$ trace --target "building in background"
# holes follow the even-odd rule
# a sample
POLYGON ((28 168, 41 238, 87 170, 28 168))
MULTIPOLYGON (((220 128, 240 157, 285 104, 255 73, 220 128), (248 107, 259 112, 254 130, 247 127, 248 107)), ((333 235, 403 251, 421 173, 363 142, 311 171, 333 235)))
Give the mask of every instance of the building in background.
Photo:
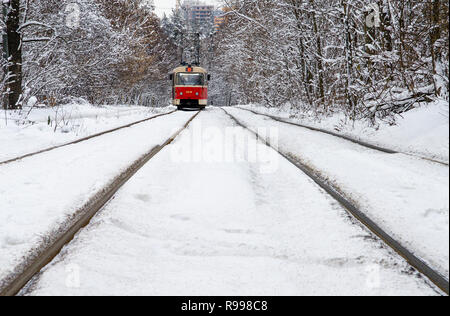
POLYGON ((231 11, 233 9, 226 7, 225 7, 220 10, 215 11, 214 14, 214 27, 215 31, 217 31, 224 25, 228 22, 229 16, 226 15, 226 13, 231 11))
POLYGON ((214 18, 214 14, 215 8, 213 5, 209 5, 201 1, 197 0, 185 0, 180 8, 183 10, 188 28, 191 30, 195 30, 211 28, 213 26, 214 18))
POLYGON ((225 22, 225 17, 223 16, 221 11, 217 11, 214 17, 214 28, 216 32, 220 29, 220 28, 225 22))

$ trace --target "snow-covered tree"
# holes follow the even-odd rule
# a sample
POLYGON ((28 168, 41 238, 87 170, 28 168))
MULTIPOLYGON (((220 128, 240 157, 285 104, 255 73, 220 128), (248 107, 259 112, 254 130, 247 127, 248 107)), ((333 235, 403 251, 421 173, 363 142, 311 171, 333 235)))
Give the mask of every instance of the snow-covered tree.
POLYGON ((405 111, 419 102, 431 101, 435 97, 448 98, 448 2, 442 0, 418 2, 403 0, 379 0, 370 2, 359 0, 226 0, 230 11, 226 14, 228 23, 215 35, 214 74, 218 95, 223 88, 223 95, 232 97, 222 97, 223 102, 261 103, 271 107, 285 104, 320 115, 340 111, 352 118, 362 117, 371 119, 405 111))
POLYGON ((149 98, 155 104, 167 101, 167 97, 160 92, 162 81, 165 77, 172 59, 171 47, 160 27, 159 20, 154 13, 153 1, 131 0, 79 0, 75 2, 68 0, 49 0, 43 1, 15 0, 7 3, 8 16, 3 26, 4 33, 8 35, 9 51, 9 60, 2 58, 2 89, 4 97, 11 108, 20 107, 30 96, 36 96, 41 102, 50 106, 58 104, 68 97, 83 97, 93 103, 136 102, 149 104, 149 98))

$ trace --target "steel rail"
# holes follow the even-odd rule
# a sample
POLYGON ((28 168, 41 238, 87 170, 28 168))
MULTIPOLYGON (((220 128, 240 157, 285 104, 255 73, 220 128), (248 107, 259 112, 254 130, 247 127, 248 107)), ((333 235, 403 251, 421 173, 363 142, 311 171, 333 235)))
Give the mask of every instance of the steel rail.
POLYGON ((160 114, 144 119, 137 121, 115 128, 98 133, 82 138, 59 145, 54 146, 50 147, 34 152, 26 154, 13 158, 4 161, 0 161, 0 166, 30 157, 64 147, 75 144, 79 143, 107 134, 123 129, 131 127, 135 125, 143 123, 154 119, 160 117, 172 114, 177 111, 175 110, 169 112, 160 114))
POLYGON ((275 150, 283 157, 303 172, 309 177, 318 185, 343 206, 350 214, 366 227, 392 249, 407 261, 413 267, 449 296, 449 281, 439 272, 431 267, 421 259, 415 255, 398 241, 390 235, 360 210, 348 199, 341 193, 339 189, 331 185, 319 175, 306 165, 296 158, 291 155, 282 152, 267 140, 261 138, 259 134, 251 129, 237 118, 222 108, 223 111, 238 125, 249 131, 265 144, 275 150))
POLYGON ((292 122, 282 118, 268 114, 261 113, 253 110, 240 107, 235 107, 241 110, 247 111, 257 115, 268 117, 276 121, 287 124, 307 129, 318 132, 323 133, 343 139, 362 146, 371 149, 385 153, 390 154, 401 154, 425 160, 446 166, 449 166, 449 163, 426 157, 409 153, 403 152, 398 151, 373 144, 353 138, 352 137, 333 132, 325 129, 313 127, 299 123, 292 122))
POLYGON ((126 170, 116 177, 105 187, 76 212, 80 216, 72 223, 70 223, 69 228, 55 238, 51 244, 47 245, 31 258, 25 260, 24 266, 19 268, 21 273, 12 273, 6 280, 0 281, 0 296, 13 296, 18 294, 36 274, 37 274, 59 254, 65 245, 69 243, 81 229, 88 225, 93 217, 111 200, 117 191, 151 159, 163 149, 174 141, 190 124, 199 114, 201 110, 194 115, 176 132, 162 144, 156 146, 131 164, 126 170))

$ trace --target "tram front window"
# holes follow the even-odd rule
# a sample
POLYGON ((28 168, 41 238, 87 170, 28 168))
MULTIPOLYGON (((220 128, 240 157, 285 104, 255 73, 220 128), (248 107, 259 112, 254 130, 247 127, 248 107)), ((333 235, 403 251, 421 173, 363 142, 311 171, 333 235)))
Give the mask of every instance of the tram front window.
POLYGON ((179 73, 178 76, 178 85, 195 86, 203 86, 204 84, 204 75, 200 73, 179 73))

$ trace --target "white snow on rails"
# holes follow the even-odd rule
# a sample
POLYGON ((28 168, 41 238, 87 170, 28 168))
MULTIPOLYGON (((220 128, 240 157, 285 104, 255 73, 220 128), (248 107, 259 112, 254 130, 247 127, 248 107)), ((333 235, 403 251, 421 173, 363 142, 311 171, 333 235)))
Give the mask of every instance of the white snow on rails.
MULTIPOLYGON (((449 182, 439 177, 436 181, 437 195, 435 200, 426 200, 419 206, 419 210, 427 211, 426 206, 430 211, 433 203, 441 203, 444 208, 442 218, 434 221, 434 225, 440 224, 438 230, 422 225, 418 227, 408 225, 406 230, 401 224, 400 218, 407 223, 416 220, 410 208, 404 209, 383 201, 386 216, 378 209, 373 209, 375 205, 374 200, 384 195, 388 199, 393 197, 388 196, 390 186, 405 185, 404 178, 399 179, 397 184, 375 182, 373 186, 360 186, 366 190, 354 195, 357 186, 365 180, 360 178, 366 173, 374 174, 367 169, 358 170, 358 165, 364 162, 363 154, 356 150, 354 154, 346 156, 346 163, 351 164, 352 168, 345 168, 345 162, 340 160, 342 151, 347 149, 341 144, 331 145, 331 141, 326 142, 322 139, 312 137, 311 133, 299 133, 299 130, 284 129, 280 136, 278 144, 280 153, 309 176, 326 191, 335 198, 356 218, 397 252, 447 294, 449 290, 448 277, 443 277, 443 271, 448 276, 448 224, 445 220, 445 212, 448 217, 448 189, 440 188, 449 182), (389 228, 389 233, 360 210, 362 206, 365 212, 371 206, 372 210, 368 213, 389 228), (359 182, 344 181, 344 179, 356 179, 352 174, 356 175, 359 182), (355 204, 354 200, 364 200, 363 205, 355 204), (335 171, 343 171, 342 176, 335 171), (329 164, 331 158, 335 163, 329 164), (366 200, 372 205, 368 206, 366 200), (327 160, 325 164, 320 163, 327 160), (359 199, 354 198, 359 195, 359 199)), ((246 114, 242 110, 232 109, 227 109, 226 113, 240 125, 259 136, 257 129, 268 124, 260 119, 256 119, 254 114, 246 114)), ((375 170, 378 175, 378 181, 392 178, 393 169, 385 176, 381 170, 375 170)), ((421 192, 415 195, 422 198, 427 195, 421 192)), ((383 168, 393 167, 384 161, 383 168)), ((263 134, 262 140, 272 146, 263 134)), ((429 187, 421 186, 417 190, 431 189, 429 187)), ((409 180, 414 179, 417 175, 409 174, 409 180)), ((445 177, 441 169, 435 173, 445 177)), ((371 181, 376 180, 374 175, 367 178, 371 181)), ((368 168, 377 166, 372 161, 368 168)), ((376 158, 372 153, 372 159, 366 163, 376 158)), ((410 197, 413 203, 417 202, 410 197)))
POLYGON ((9 164, 0 166, 0 176, 10 180, 0 183, 0 191, 4 197, 0 214, 0 294, 5 295, 13 295, 61 249, 73 236, 109 199, 119 187, 147 161, 168 144, 195 118, 196 114, 177 112, 172 115, 157 119, 80 143, 50 151, 23 161, 19 164, 9 164), (22 195, 18 187, 27 187, 27 195, 22 195), (135 162, 130 166, 130 160, 135 162))
POLYGON ((296 122, 290 121, 281 117, 276 116, 259 112, 254 110, 240 107, 236 108, 243 110, 248 111, 254 114, 264 116, 272 119, 276 121, 304 128, 326 134, 341 138, 364 147, 375 150, 385 153, 390 154, 402 154, 436 163, 447 166, 449 166, 448 162, 441 161, 431 158, 422 156, 415 154, 404 152, 399 151, 384 147, 357 139, 352 137, 337 133, 326 129, 310 126, 296 122))
POLYGON ((176 111, 169 111, 171 112, 154 115, 148 118, 137 121, 111 129, 85 137, 72 141, 63 144, 42 149, 35 152, 30 153, 26 154, 13 158, 4 161, 0 161, 0 165, 6 164, 20 160, 53 150, 82 142, 89 140, 93 138, 108 134, 122 129, 131 127, 135 125, 150 121, 156 118, 164 116, 169 115, 176 111))
POLYGON ((220 110, 207 109, 177 139, 172 145, 163 150, 131 178, 102 210, 48 266, 21 291, 21 295, 258 295, 430 295, 442 294, 417 273, 411 271, 406 261, 374 239, 365 228, 354 224, 343 208, 308 177, 276 152, 262 143, 251 133, 238 126, 220 110))

